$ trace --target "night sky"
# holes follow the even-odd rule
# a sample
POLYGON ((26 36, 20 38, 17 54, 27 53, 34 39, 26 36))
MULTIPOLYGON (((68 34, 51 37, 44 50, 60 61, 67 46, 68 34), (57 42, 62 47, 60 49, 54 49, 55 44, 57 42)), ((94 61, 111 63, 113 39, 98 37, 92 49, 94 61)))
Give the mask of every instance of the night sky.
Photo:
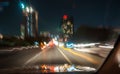
MULTIPOLYGON (((120 24, 120 0, 31 0, 31 3, 35 10, 36 9, 39 13, 39 31, 44 31, 57 32, 61 21, 61 17, 65 14, 72 15, 74 17, 74 21, 75 29, 81 25, 84 24, 86 24, 90 26, 102 26, 100 25, 107 26, 114 26, 118 27, 120 24)), ((8 0, 9 2, 9 3, 4 5, 0 5, 0 33, 10 35, 20 35, 20 25, 22 21, 22 10, 19 4, 18 0, 8 0)))

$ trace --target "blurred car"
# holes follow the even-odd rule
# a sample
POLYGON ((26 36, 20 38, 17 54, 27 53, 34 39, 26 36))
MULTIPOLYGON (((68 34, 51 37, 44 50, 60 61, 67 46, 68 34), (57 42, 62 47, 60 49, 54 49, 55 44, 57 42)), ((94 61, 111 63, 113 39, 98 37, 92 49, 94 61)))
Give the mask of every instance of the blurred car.
POLYGON ((54 40, 52 40, 48 42, 47 46, 51 48, 55 46, 54 42, 52 41, 54 40))
POLYGON ((46 46, 45 42, 40 42, 40 46, 39 44, 40 49, 42 49, 42 50, 46 48, 46 46))

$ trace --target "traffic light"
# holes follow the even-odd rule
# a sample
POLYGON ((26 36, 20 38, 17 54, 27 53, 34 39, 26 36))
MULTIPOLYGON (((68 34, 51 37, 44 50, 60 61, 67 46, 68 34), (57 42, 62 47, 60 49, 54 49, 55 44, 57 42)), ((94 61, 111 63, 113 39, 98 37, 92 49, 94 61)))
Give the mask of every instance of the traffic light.
POLYGON ((68 15, 64 15, 63 18, 65 21, 68 17, 68 15))

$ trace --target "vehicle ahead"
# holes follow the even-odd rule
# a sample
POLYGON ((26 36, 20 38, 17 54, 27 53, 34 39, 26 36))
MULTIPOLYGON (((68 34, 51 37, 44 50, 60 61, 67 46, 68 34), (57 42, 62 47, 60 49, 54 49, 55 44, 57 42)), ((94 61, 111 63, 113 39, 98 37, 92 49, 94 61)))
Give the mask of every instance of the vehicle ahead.
POLYGON ((40 42, 39 47, 41 47, 39 48, 43 50, 47 48, 53 48, 55 45, 52 39, 51 41, 47 42, 44 41, 40 42))
POLYGON ((120 72, 120 36, 119 36, 114 46, 114 47, 109 54, 103 63, 98 69, 98 70, 93 69, 95 68, 85 67, 79 66, 76 70, 73 64, 71 67, 70 65, 66 64, 63 66, 59 66, 59 68, 60 70, 64 70, 62 69, 66 68, 66 71, 62 71, 58 71, 58 66, 52 66, 54 65, 47 66, 49 65, 44 65, 38 66, 40 65, 35 66, 27 67, 28 66, 20 68, 18 67, 19 68, 7 69, 0 69, 0 73, 4 74, 8 73, 13 74, 24 74, 22 73, 29 74, 44 73, 49 73, 54 74, 52 73, 57 74, 119 74, 120 72), (60 67, 61 67, 63 68, 60 69, 60 67), (54 71, 57 70, 56 72, 54 71))
POLYGON ((42 50, 46 48, 46 43, 44 42, 40 42, 40 46, 39 44, 40 49, 42 49, 42 50))

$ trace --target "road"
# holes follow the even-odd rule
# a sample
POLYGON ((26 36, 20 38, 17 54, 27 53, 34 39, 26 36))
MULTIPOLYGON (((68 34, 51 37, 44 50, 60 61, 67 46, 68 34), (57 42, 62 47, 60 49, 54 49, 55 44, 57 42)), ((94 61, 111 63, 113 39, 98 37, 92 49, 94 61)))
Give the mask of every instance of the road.
POLYGON ((91 54, 83 52, 77 51, 70 49, 62 47, 58 47, 56 46, 52 48, 47 48, 42 51, 38 48, 34 48, 21 50, 17 51, 13 50, 15 51, 5 51, 7 52, 0 51, 0 68, 9 68, 16 67, 31 66, 36 65, 47 64, 51 65, 52 63, 52 65, 57 64, 74 64, 84 66, 88 66, 96 68, 98 68, 99 65, 103 62, 104 58, 91 54), (1 53, 2 52, 4 53, 1 53))

